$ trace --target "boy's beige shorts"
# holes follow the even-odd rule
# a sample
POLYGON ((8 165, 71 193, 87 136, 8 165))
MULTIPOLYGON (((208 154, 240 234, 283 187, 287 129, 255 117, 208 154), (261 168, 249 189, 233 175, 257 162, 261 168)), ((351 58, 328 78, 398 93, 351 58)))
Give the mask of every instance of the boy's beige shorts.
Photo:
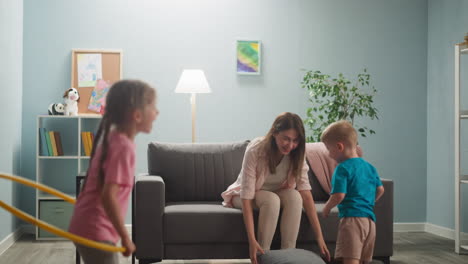
POLYGON ((340 220, 335 256, 336 259, 347 258, 359 259, 363 262, 371 262, 373 254, 376 235, 376 230, 374 221, 372 219, 365 217, 345 217, 340 220))

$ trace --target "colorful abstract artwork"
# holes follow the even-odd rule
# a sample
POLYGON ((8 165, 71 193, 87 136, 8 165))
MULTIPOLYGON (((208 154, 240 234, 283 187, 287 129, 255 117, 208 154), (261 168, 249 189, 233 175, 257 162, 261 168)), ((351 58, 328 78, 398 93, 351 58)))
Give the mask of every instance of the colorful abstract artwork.
POLYGON ((237 73, 239 74, 256 75, 260 74, 261 60, 261 45, 260 41, 237 40, 237 73))
POLYGON ((101 79, 97 79, 95 87, 91 95, 88 107, 89 110, 99 113, 103 114, 104 112, 106 96, 111 84, 101 79))

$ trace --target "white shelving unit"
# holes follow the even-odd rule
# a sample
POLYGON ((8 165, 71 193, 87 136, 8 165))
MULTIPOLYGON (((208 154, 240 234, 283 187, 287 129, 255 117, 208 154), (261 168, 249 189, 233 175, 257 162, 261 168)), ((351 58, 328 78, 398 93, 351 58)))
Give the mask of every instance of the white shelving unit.
MULTIPOLYGON (((461 141, 460 134, 461 136, 461 128, 462 122, 468 122, 468 115, 468 109, 461 109, 461 99, 460 95, 461 87, 461 59, 464 54, 468 60, 468 43, 465 43, 456 44, 455 49, 455 100, 454 104, 455 108, 455 136, 454 140, 455 146, 455 209, 455 252, 459 254, 464 254, 468 253, 468 241, 463 232, 461 222, 463 213, 461 204, 463 195, 462 196, 463 185, 468 184, 468 175, 463 175, 461 172, 461 153, 460 149, 461 141)), ((468 162, 466 159, 464 162, 468 162)), ((464 105, 463 107, 468 107, 464 105)))
MULTIPOLYGON (((41 115, 37 116, 36 143, 36 182, 55 188, 74 197, 75 193, 76 176, 87 170, 89 160, 89 156, 85 156, 82 145, 81 134, 82 131, 91 131, 96 132, 102 115, 82 114, 78 116, 61 116, 41 115), (45 128, 49 131, 58 131, 60 134, 64 156, 42 156, 40 146, 41 142, 39 128, 45 128)), ((36 192, 36 217, 60 228, 67 229, 71 214, 73 209, 72 205, 62 199, 38 190, 36 192)), ((36 228, 36 239, 41 240, 60 240, 63 239, 41 229, 36 228)))

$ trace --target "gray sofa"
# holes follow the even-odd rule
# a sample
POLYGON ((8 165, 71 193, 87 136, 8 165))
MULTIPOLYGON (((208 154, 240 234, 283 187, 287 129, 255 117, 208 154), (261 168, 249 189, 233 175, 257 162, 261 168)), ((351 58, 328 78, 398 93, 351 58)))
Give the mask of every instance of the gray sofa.
MULTIPOLYGON (((138 259, 139 263, 149 263, 158 262, 164 259, 233 259, 248 258, 248 243, 241 210, 233 208, 226 208, 221 205, 221 194, 229 185, 235 181, 240 171, 244 154, 248 141, 242 142, 207 144, 178 144, 150 143, 148 147, 148 174, 136 176, 136 180, 133 195, 132 220, 132 233, 137 249, 132 260, 138 259)), ((393 253, 393 181, 383 180, 385 194, 375 206, 377 221, 377 237, 374 257, 388 263, 393 253)), ((339 219, 336 207, 326 219, 319 217, 325 240, 332 255, 335 247, 339 219)), ((296 247, 317 251, 315 240, 305 213, 304 212, 296 247)), ((319 184, 313 172, 309 169, 309 176, 318 213, 322 210, 324 204, 328 197, 319 184)), ((279 248, 279 230, 277 230, 271 249, 279 248)))

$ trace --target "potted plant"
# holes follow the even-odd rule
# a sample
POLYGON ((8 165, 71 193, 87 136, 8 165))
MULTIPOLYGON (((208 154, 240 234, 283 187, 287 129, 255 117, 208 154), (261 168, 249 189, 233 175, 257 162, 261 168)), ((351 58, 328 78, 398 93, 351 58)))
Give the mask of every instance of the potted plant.
POLYGON ((355 123, 355 119, 362 117, 367 117, 371 119, 378 119, 378 112, 374 105, 373 99, 377 89, 370 85, 370 75, 365 68, 363 72, 358 74, 357 81, 353 83, 345 77, 342 73, 338 74, 338 78, 333 78, 329 75, 323 74, 319 71, 306 71, 305 75, 301 83, 302 87, 308 90, 309 94, 309 100, 312 105, 307 108, 307 117, 304 121, 305 125, 310 129, 311 135, 307 137, 307 142, 319 142, 322 131, 330 124, 339 120, 347 120, 351 122, 361 136, 365 137, 369 134, 375 134, 375 131, 359 124, 355 123))

